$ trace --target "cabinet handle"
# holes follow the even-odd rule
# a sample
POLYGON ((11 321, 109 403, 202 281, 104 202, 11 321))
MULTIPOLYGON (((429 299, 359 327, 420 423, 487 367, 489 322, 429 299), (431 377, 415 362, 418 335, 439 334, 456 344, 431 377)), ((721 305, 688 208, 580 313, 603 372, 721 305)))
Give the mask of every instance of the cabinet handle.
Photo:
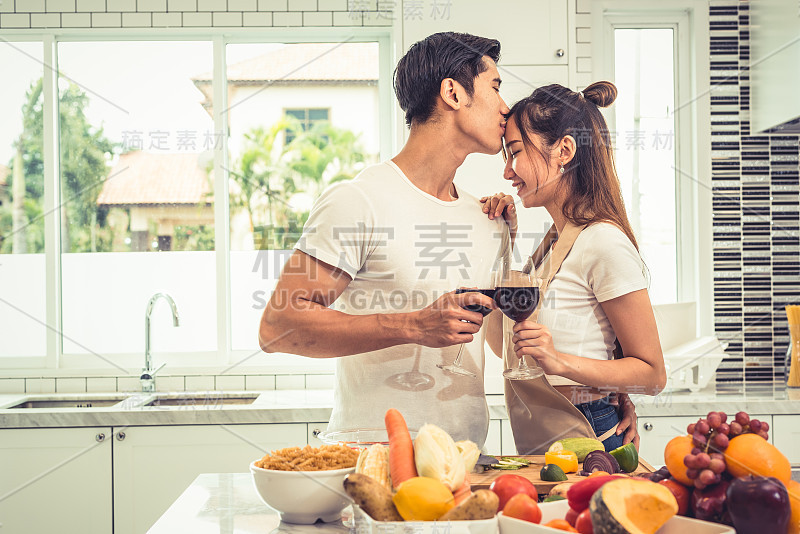
POLYGON ((125 432, 121 431, 119 431, 118 433, 117 431, 116 437, 117 441, 124 441, 126 437, 126 436, 125 432))
POLYGON ((103 433, 98 433, 95 437, 96 441, 99 442, 103 442, 105 439, 105 434, 103 433))
POLYGON ((563 49, 557 49, 555 53, 556 57, 560 57, 558 58, 564 57, 565 53, 565 50, 563 49))
POLYGON ((645 431, 650 431, 654 428, 653 427, 652 423, 648 422, 645 422, 647 423, 644 423, 643 427, 645 431))
POLYGON ((315 438, 317 438, 322 431, 319 429, 315 429, 313 430, 312 431, 312 436, 315 438))

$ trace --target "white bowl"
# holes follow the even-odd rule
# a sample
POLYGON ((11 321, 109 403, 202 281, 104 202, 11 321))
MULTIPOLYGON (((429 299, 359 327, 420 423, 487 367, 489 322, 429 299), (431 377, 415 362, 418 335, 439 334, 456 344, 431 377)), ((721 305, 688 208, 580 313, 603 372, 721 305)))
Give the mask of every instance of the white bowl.
POLYGON ((289 523, 312 524, 319 519, 325 522, 338 521, 341 517, 341 511, 352 503, 343 488, 343 480, 347 474, 354 472, 355 468, 320 471, 284 471, 264 469, 256 466, 255 461, 249 464, 256 490, 263 502, 280 513, 282 521, 289 523))
MULTIPOLYGON (((539 506, 542 511, 541 525, 514 518, 504 516, 502 512, 497 515, 500 534, 540 534, 561 533, 565 531, 543 526, 542 524, 554 519, 564 519, 569 507, 566 500, 561 500, 548 503, 540 503, 539 506)), ((666 522, 655 534, 735 534, 734 528, 728 526, 675 515, 666 522)))

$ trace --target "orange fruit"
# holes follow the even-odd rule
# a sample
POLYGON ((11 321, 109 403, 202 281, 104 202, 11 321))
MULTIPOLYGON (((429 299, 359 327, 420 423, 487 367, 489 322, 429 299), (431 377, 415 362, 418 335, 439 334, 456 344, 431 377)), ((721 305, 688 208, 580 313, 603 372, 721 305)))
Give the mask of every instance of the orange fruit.
POLYGON ((785 484, 791 479, 791 466, 788 460, 777 448, 761 437, 755 434, 750 433, 737 436, 730 440, 729 446, 725 451, 725 457, 729 473, 736 477, 742 477, 751 474, 756 476, 775 477, 785 484))
POLYGON ((789 534, 800 534, 800 482, 792 480, 785 484, 789 494, 791 506, 791 514, 789 528, 787 532, 789 534))
POLYGON ((693 448, 692 439, 692 435, 686 435, 682 436, 678 436, 669 441, 665 448, 664 454, 666 466, 673 478, 688 486, 693 486, 693 481, 686 475, 687 469, 684 463, 684 457, 689 454, 693 448))

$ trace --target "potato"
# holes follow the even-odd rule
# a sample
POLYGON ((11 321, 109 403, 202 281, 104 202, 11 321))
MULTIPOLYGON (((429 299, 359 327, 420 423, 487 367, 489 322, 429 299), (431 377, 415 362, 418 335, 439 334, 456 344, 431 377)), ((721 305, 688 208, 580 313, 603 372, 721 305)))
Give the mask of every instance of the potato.
POLYGON ((393 502, 391 493, 378 482, 369 476, 358 473, 353 473, 344 478, 343 486, 346 492, 361 509, 376 521, 403 521, 393 502))
POLYGON ((490 519, 495 516, 499 505, 499 498, 493 491, 481 489, 476 491, 463 502, 449 511, 437 520, 440 521, 481 520, 490 519))
POLYGON ((566 497, 567 490, 576 482, 564 482, 554 486, 550 491, 548 495, 551 496, 557 495, 561 496, 566 497))

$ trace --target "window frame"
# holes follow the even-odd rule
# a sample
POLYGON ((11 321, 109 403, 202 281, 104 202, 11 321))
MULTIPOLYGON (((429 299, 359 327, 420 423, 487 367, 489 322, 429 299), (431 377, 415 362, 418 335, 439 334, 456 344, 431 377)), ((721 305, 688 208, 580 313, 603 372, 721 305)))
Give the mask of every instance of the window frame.
MULTIPOLYGON (((592 3, 592 39, 594 44, 593 73, 595 79, 615 79, 614 30, 619 29, 644 28, 671 28, 674 32, 675 96, 676 100, 675 119, 676 180, 677 302, 697 302, 697 335, 713 335, 713 267, 711 171, 710 151, 701 147, 711 147, 710 112, 708 81, 710 69, 708 23, 708 13, 690 0, 675 0, 667 10, 655 3, 632 0, 606 0, 592 3)), ((606 118, 611 130, 617 129, 614 113, 607 113, 606 118)))
MULTIPOLYGON (((283 115, 289 115, 293 112, 303 111, 305 116, 302 122, 303 131, 307 131, 308 129, 312 128, 315 123, 324 122, 331 122, 331 108, 311 107, 307 107, 305 108, 283 108, 283 115), (326 119, 310 119, 310 111, 326 111, 326 119)), ((284 143, 288 145, 296 136, 296 135, 290 139, 289 136, 291 132, 289 128, 284 130, 284 143)))
POLYGON ((227 81, 226 45, 231 44, 377 42, 379 47, 378 101, 381 120, 379 154, 381 160, 390 158, 396 146, 399 115, 392 98, 392 74, 396 51, 392 41, 392 28, 377 27, 349 28, 293 28, 268 30, 224 28, 184 29, 180 28, 116 29, 61 29, 50 31, 2 30, 0 37, 11 42, 42 42, 44 46, 44 64, 52 68, 43 68, 44 166, 44 183, 46 291, 46 356, 16 357, 0 357, 0 368, 12 375, 23 375, 30 371, 48 370, 49 374, 58 375, 60 371, 71 372, 84 371, 88 374, 117 374, 141 368, 144 358, 142 353, 114 354, 111 365, 95 354, 65 354, 63 348, 62 328, 63 324, 60 235, 60 194, 58 100, 57 46, 60 42, 154 41, 200 41, 213 43, 213 82, 214 102, 214 131, 221 134, 222 141, 214 154, 214 197, 225 201, 214 201, 217 322, 217 346, 215 350, 196 353, 159 353, 157 359, 169 362, 169 372, 176 374, 233 372, 240 375, 251 371, 264 373, 332 371, 334 361, 276 354, 253 361, 262 351, 232 350, 230 283, 230 213, 228 196, 227 81))

